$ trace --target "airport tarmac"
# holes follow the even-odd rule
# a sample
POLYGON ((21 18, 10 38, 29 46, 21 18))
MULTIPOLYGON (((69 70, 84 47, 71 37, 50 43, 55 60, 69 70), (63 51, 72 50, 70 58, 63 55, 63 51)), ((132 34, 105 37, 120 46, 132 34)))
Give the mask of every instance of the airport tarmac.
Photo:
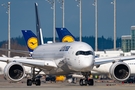
POLYGON ((135 84, 125 84, 117 82, 115 82, 117 83, 104 81, 102 82, 103 81, 97 82, 96 81, 94 86, 80 86, 79 83, 75 84, 66 82, 67 81, 63 82, 49 83, 51 82, 44 83, 43 81, 41 86, 34 86, 36 85, 28 86, 26 85, 26 81, 24 80, 20 82, 16 83, 10 83, 10 82, 3 79, 3 77, 0 77, 0 90, 38 90, 36 89, 41 90, 55 90, 53 89, 58 90, 134 90, 135 88, 135 84))

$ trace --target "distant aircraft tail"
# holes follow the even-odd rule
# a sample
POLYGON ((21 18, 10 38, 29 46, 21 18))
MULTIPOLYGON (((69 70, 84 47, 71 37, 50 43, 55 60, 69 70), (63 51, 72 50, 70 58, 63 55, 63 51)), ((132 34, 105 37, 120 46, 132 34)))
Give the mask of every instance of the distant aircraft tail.
POLYGON ((34 49, 38 46, 38 42, 37 37, 31 30, 22 30, 22 33, 28 48, 29 52, 32 53, 34 49))
POLYGON ((33 52, 34 49, 39 45, 40 45, 44 44, 43 39, 42 33, 42 29, 41 29, 39 20, 38 11, 38 5, 39 4, 35 3, 35 9, 36 23, 36 31, 37 35, 36 35, 30 30, 22 30, 22 33, 24 37, 26 43, 29 51, 30 53, 33 52))
POLYGON ((77 39, 65 28, 56 28, 57 33, 60 40, 60 42, 70 42, 77 41, 77 39))
POLYGON ((35 3, 35 8, 36 20, 36 31, 37 35, 38 45, 40 45, 44 44, 43 39, 42 31, 39 19, 38 10, 38 5, 39 4, 35 3))

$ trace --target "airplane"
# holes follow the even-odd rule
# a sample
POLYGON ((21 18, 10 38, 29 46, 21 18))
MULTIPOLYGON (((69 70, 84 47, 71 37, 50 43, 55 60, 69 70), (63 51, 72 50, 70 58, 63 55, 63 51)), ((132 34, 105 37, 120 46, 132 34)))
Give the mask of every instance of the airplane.
MULTIPOLYGON (((77 39, 65 28, 56 28, 57 33, 60 40, 60 42, 70 42, 77 41, 77 39)), ((107 70, 104 68, 108 67, 108 69, 110 69, 112 64, 111 63, 107 63, 107 64, 100 65, 99 67, 94 67, 91 73, 94 74, 107 74, 110 78, 111 78, 110 75, 108 75, 109 74, 109 70, 107 70)), ((135 70, 134 69, 135 67, 133 66, 135 63, 135 61, 133 60, 129 60, 131 61, 123 61, 127 64, 128 64, 131 70, 131 75, 135 75, 135 70)), ((27 31, 32 33, 34 32, 31 31, 27 31)), ((75 76, 73 75, 72 75, 73 77, 75 76)), ((81 75, 80 75, 81 77, 83 76, 81 75)), ((98 60, 97 58, 96 60, 98 60)), ((26 34, 26 31, 25 32, 26 34)))
POLYGON ((33 51, 32 56, 33 59, 27 59, 17 58, 17 59, 5 57, 0 57, 0 61, 7 62, 9 62, 6 66, 4 71, 5 77, 13 81, 17 81, 21 80, 24 76, 25 72, 23 65, 32 67, 33 68, 33 72, 32 79, 28 79, 27 81, 27 85, 31 85, 33 81, 36 85, 40 85, 41 84, 40 79, 36 79, 35 72, 35 68, 38 68, 42 70, 47 74, 58 75, 64 75, 74 73, 81 72, 84 77, 85 75, 85 79, 80 79, 80 85, 86 85, 86 83, 90 85, 94 83, 93 80, 89 80, 88 77, 93 69, 94 66, 98 66, 106 63, 113 62, 111 72, 110 72, 114 78, 120 81, 122 81, 128 78, 130 74, 130 69, 128 66, 128 65, 121 61, 132 59, 135 59, 135 56, 125 57, 107 58, 107 60, 103 59, 97 60, 94 59, 94 52, 91 46, 86 43, 82 42, 74 42, 68 43, 70 42, 67 42, 63 43, 58 43, 44 44, 39 46, 33 51), (121 59, 118 61, 114 61, 118 59, 121 59), (116 71, 118 73, 115 73, 115 69, 116 71), (121 76, 123 76, 120 78, 118 77, 121 76), (82 81, 85 80, 85 83, 82 81), (121 66, 123 67, 118 67, 121 66), (117 67, 117 71, 116 69, 117 67), (117 76, 118 74, 119 76, 117 76))
MULTIPOLYGON (((61 41, 70 42, 77 41, 77 39, 70 33, 72 32, 68 32, 70 31, 66 28, 56 28, 57 34, 58 32, 58 36, 60 40, 61 41)), ((98 67, 94 67, 92 71, 92 74, 109 74, 109 70, 111 67, 112 63, 109 63, 101 65, 98 67)), ((131 75, 135 75, 135 68, 134 70, 135 66, 134 67, 135 63, 135 60, 131 60, 127 61, 123 61, 128 65, 129 65, 129 66, 131 70, 131 75)), ((95 59, 95 60, 99 60, 97 59, 99 58, 95 59)))
MULTIPOLYGON (((36 68, 38 68, 40 70, 39 72, 43 71, 44 72, 48 75, 66 75, 76 73, 82 74, 85 77, 80 79, 79 83, 81 86, 86 85, 94 85, 94 83, 93 79, 89 79, 89 75, 90 76, 94 66, 98 67, 103 64, 109 63, 111 62, 112 63, 111 68, 109 73, 111 74, 112 78, 117 80, 122 81, 127 80, 130 75, 130 70, 129 66, 125 63, 122 61, 133 60, 135 59, 135 56, 119 57, 108 58, 104 59, 100 59, 96 60, 95 58, 94 51, 90 45, 84 42, 81 42, 75 41, 73 42, 69 42, 49 43, 40 45, 36 47, 31 55, 32 59, 22 58, 14 58, 4 57, 0 57, 0 61, 8 63, 4 69, 4 74, 5 78, 9 79, 9 80, 17 82, 23 79, 25 75, 25 70, 24 66, 28 66, 32 68, 32 74, 31 78, 27 79, 27 85, 30 86, 33 84, 37 85, 37 86, 41 85, 41 82, 39 78, 36 78, 35 69, 36 68)), ((36 8, 37 7, 37 3, 35 3, 36 8)))

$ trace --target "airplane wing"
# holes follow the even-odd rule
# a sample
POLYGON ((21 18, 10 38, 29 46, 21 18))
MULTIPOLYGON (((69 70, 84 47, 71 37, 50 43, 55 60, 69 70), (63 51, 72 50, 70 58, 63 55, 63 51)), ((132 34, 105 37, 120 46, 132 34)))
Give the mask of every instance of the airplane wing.
MULTIPOLYGON (((12 58, 4 57, 0 57, 0 61, 5 62, 18 62, 24 64, 22 65, 33 67, 45 69, 47 70, 52 68, 56 68, 57 66, 55 62, 53 61, 55 60, 47 60, 33 59, 19 58, 12 58)), ((60 59, 63 60, 63 58, 60 59)))
POLYGON ((135 60, 135 56, 118 56, 120 57, 115 57, 101 58, 95 58, 95 62, 94 65, 97 66, 101 65, 102 64, 110 63, 113 62, 111 63, 116 62, 121 62, 129 60, 135 60))

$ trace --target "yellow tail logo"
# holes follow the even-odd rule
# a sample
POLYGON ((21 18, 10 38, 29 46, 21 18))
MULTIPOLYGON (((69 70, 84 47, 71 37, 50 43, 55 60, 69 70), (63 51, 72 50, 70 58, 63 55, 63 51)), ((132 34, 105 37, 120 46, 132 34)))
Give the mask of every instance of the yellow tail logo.
POLYGON ((63 36, 62 42, 71 42, 75 41, 73 37, 68 35, 64 37, 63 36))
POLYGON ((34 49, 38 46, 38 43, 37 38, 33 37, 32 37, 28 39, 27 44, 29 48, 33 50, 34 49))

